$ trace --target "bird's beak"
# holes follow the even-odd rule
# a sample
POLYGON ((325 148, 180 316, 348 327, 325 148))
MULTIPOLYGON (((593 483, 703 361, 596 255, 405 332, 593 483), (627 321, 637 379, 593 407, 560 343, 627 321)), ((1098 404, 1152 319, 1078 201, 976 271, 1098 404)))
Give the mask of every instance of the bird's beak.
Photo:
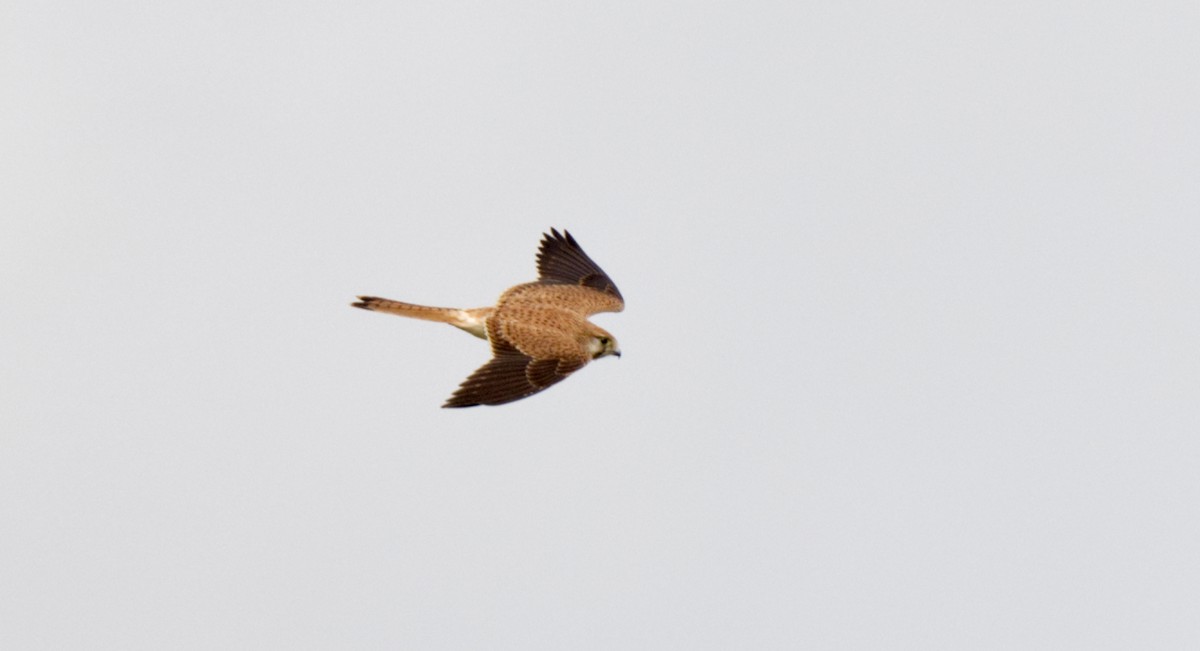
POLYGON ((615 356, 619 358, 621 357, 621 353, 619 350, 616 350, 611 353, 615 356))

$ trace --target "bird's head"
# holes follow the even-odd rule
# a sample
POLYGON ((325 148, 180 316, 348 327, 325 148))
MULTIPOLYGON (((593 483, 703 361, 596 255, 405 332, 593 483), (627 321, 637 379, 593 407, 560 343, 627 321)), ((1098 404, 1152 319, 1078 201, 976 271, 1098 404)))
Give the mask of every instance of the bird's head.
POLYGON ((621 352, 617 340, 610 333, 599 328, 594 328, 594 332, 590 333, 587 345, 593 359, 598 359, 610 355, 620 358, 621 352))

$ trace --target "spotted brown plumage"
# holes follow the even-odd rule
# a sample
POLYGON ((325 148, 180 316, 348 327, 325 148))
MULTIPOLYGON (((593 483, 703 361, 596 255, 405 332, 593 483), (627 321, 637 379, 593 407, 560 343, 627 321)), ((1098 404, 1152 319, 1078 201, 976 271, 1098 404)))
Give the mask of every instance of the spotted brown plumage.
POLYGON ((602 312, 621 312, 625 303, 614 282, 583 250, 569 232, 552 230, 543 236, 537 257, 538 281, 514 286, 502 293, 495 306, 470 309, 429 307, 374 297, 360 297, 355 307, 450 324, 489 341, 492 347, 493 358, 469 376, 442 407, 462 407, 504 404, 533 395, 564 379, 594 359, 610 355, 620 356, 619 345, 611 334, 586 320, 590 315, 602 312))

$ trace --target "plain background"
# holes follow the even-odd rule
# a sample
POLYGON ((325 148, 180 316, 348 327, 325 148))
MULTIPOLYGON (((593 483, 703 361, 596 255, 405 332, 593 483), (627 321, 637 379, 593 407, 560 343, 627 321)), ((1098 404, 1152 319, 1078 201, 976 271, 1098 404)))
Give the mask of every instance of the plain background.
POLYGON ((15 649, 1175 649, 1200 647, 1200 261, 1200 6, 1193 2, 833 2, 37 2, 0 6, 0 648, 15 649), (600 361, 542 395, 501 408, 439 410, 442 400, 488 356, 486 344, 451 328, 349 309, 356 293, 460 307, 488 305, 507 286, 533 279, 536 244, 548 227, 568 228, 622 288, 628 310, 595 318, 620 339, 625 357, 600 361))

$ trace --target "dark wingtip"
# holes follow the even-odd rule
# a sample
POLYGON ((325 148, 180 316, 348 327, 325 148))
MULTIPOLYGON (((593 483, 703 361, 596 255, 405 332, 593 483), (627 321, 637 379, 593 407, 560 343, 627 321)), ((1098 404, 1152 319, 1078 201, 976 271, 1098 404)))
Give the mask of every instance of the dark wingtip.
POLYGON ((372 311, 371 302, 379 300, 375 297, 367 296, 358 296, 359 301, 349 304, 353 307, 372 311))
POLYGON ((539 261, 543 260, 560 247, 577 250, 582 253, 582 249, 570 233, 565 228, 561 232, 557 229, 551 226, 549 233, 545 233, 539 249, 537 257, 539 261))
POLYGON ((464 387, 461 387, 448 397, 442 406, 444 409, 448 408, 453 409, 477 406, 481 403, 464 395, 464 387))
POLYGON ((551 226, 549 234, 545 234, 545 241, 554 241, 574 246, 578 246, 574 239, 566 228, 561 231, 561 233, 555 228, 551 226))

